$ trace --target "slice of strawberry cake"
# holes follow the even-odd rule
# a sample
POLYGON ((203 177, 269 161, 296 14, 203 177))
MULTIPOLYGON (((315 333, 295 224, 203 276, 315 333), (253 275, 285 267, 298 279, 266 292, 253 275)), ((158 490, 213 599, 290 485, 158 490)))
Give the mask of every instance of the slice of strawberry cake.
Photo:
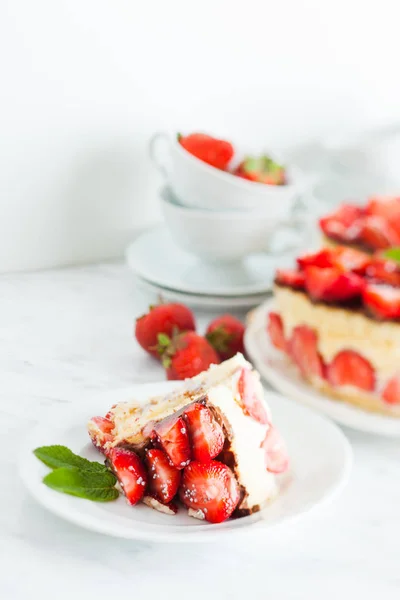
POLYGON ((112 407, 105 417, 93 417, 88 424, 88 430, 93 442, 105 455, 108 463, 115 473, 129 504, 141 501, 165 513, 174 514, 177 510, 177 500, 187 507, 190 515, 214 523, 221 522, 232 516, 244 516, 259 510, 275 497, 278 491, 277 476, 288 468, 288 458, 284 442, 271 422, 271 416, 263 398, 263 391, 259 376, 240 353, 219 365, 213 365, 206 371, 191 379, 186 380, 179 388, 165 396, 153 398, 145 405, 134 402, 120 403, 112 407))
POLYGON ((292 270, 277 270, 274 291, 276 311, 269 314, 267 328, 272 344, 287 355, 297 366, 302 376, 323 392, 333 397, 353 404, 367 410, 400 417, 400 263, 383 255, 372 256, 360 251, 346 247, 336 246, 297 258, 297 268, 292 270))
POLYGON ((369 252, 400 245, 400 196, 377 196, 369 198, 365 206, 349 204, 343 204, 334 212, 320 219, 319 224, 324 235, 325 241, 328 245, 345 244, 369 252))

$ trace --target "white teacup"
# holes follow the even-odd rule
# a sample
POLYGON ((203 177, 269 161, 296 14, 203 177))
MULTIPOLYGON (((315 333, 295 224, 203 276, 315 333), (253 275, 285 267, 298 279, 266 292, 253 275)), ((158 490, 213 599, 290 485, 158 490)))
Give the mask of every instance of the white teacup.
POLYGON ((297 197, 304 191, 308 184, 306 179, 295 167, 287 166, 288 183, 281 186, 271 185, 249 181, 211 166, 192 155, 183 148, 176 138, 170 138, 166 133, 156 133, 151 140, 149 148, 151 157, 157 167, 165 177, 168 184, 181 204, 194 208, 216 211, 257 211, 268 212, 272 219, 282 219, 289 214, 297 197))
POLYGON ((265 251, 276 254, 296 248, 304 238, 307 222, 304 217, 294 215, 290 213, 277 217, 268 211, 258 212, 245 211, 241 212, 213 211, 194 209, 181 205, 170 188, 166 187, 161 191, 161 206, 164 218, 176 244, 180 246, 186 251, 207 263, 226 265, 230 263, 239 262, 248 255, 265 251), (293 235, 289 236, 283 235, 283 229, 290 230, 293 235))

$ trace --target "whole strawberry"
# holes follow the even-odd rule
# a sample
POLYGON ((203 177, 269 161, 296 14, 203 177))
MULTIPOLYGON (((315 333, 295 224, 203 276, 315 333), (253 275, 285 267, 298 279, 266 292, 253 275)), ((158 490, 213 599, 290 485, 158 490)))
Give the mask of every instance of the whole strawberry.
POLYGON ((170 303, 168 304, 162 304, 151 306, 149 312, 136 320, 135 331, 135 336, 141 347, 156 358, 160 358, 160 353, 158 350, 158 335, 163 334, 170 336, 177 332, 195 330, 195 320, 192 311, 184 305, 176 303, 170 303))
POLYGON ((212 364, 219 364, 220 360, 216 352, 206 339, 192 331, 189 331, 173 336, 172 339, 163 334, 159 335, 159 351, 162 357, 162 363, 166 370, 167 380, 181 380, 195 376, 205 370, 212 364))
POLYGON ((284 185, 286 182, 286 177, 285 168, 266 155, 259 157, 246 157, 238 166, 234 172, 234 174, 248 180, 271 185, 284 185))
POLYGON ((233 156, 234 152, 232 144, 226 141, 214 138, 206 134, 198 133, 194 133, 187 136, 178 135, 178 140, 182 147, 194 156, 212 166, 221 170, 225 170, 233 156))
POLYGON ((218 354, 222 361, 230 358, 238 352, 244 353, 244 346, 243 339, 245 328, 241 321, 231 315, 227 314, 214 319, 208 326, 206 333, 206 337, 218 354))

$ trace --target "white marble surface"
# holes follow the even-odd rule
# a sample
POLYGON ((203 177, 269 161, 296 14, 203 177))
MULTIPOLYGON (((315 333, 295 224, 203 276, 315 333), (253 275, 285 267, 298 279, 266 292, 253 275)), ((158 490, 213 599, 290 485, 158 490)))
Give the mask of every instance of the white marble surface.
MULTIPOLYGON (((124 598, 203 599, 256 598, 326 600, 355 598, 392 600, 400 597, 399 549, 400 543, 400 445, 397 441, 346 431, 355 451, 354 471, 347 489, 337 501, 300 522, 247 542, 191 546, 135 543, 113 539, 87 532, 67 523, 48 513, 26 494, 15 470, 19 441, 50 405, 60 402, 72 402, 85 391, 106 390, 132 383, 163 378, 162 369, 145 356, 132 338, 133 320, 145 308, 148 300, 137 291, 127 270, 121 265, 108 264, 73 269, 0 277, 0 409, 2 482, 0 492, 0 600, 55 599, 107 598, 119 596, 124 598)), ((198 314, 200 326, 205 323, 206 315, 198 314)))

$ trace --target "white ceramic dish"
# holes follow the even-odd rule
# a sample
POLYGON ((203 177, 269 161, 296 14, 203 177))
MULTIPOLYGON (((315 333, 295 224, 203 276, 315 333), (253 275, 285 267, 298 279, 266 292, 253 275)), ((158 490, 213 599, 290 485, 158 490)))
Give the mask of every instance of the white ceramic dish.
POLYGON ((392 418, 366 411, 323 395, 302 379, 295 368, 282 353, 276 350, 270 342, 266 331, 267 313, 275 308, 273 299, 269 299, 249 315, 245 336, 245 343, 246 351, 254 365, 263 377, 279 392, 292 399, 302 403, 334 420, 338 423, 361 431, 388 436, 400 436, 400 419, 392 418))
POLYGON ((206 209, 212 211, 270 211, 271 217, 277 220, 287 217, 297 196, 307 189, 307 180, 295 167, 287 166, 288 184, 281 186, 266 185, 246 180, 215 168, 200 160, 185 150, 178 141, 176 136, 171 137, 163 133, 156 133, 151 140, 149 150, 154 163, 162 173, 182 204, 195 208, 206 209))
POLYGON ((283 524, 301 517, 322 503, 333 499, 346 483, 350 473, 352 461, 352 452, 348 441, 336 426, 317 414, 271 393, 267 395, 277 426, 287 441, 292 463, 289 475, 283 479, 280 496, 269 507, 254 515, 220 524, 213 525, 188 517, 184 508, 175 516, 164 515, 144 505, 129 507, 122 497, 113 502, 101 504, 62 494, 48 488, 42 482, 42 478, 49 470, 31 452, 40 445, 62 444, 92 460, 101 460, 101 456, 88 440, 85 424, 93 414, 104 414, 113 403, 134 397, 144 401, 151 395, 168 392, 177 382, 163 382, 135 386, 131 388, 97 395, 91 399, 79 398, 68 406, 58 407, 49 412, 45 421, 33 430, 28 440, 24 443, 19 462, 20 474, 25 485, 38 502, 57 515, 79 526, 104 534, 122 538, 146 540, 150 542, 192 542, 213 541, 234 534, 260 533, 266 535, 269 528, 283 524))
POLYGON ((223 211, 212 211, 189 208, 178 203, 170 189, 165 187, 160 194, 161 208, 167 226, 171 233, 175 243, 204 262, 214 263, 230 263, 240 261, 250 254, 262 252, 273 252, 275 236, 281 234, 283 227, 295 234, 295 240, 288 239, 286 246, 280 249, 280 253, 298 247, 304 235, 305 226, 305 219, 298 215, 283 215, 279 218, 271 211, 258 212, 252 211, 233 212, 223 211))
POLYGON ((266 294, 245 295, 236 297, 232 296, 224 296, 200 294, 192 294, 181 292, 171 289, 158 286, 140 277, 136 276, 136 283, 140 289, 149 295, 149 305, 158 301, 160 297, 173 302, 180 302, 196 308, 206 308, 222 310, 229 310, 254 307, 258 305, 266 299, 266 294))
MULTIPOLYGON (((144 279, 159 286, 178 291, 193 294, 235 296, 261 294, 270 291, 276 267, 276 257, 265 254, 258 254, 250 255, 241 262, 229 264, 208 264, 200 261, 177 246, 172 237, 165 227, 161 226, 141 234, 126 250, 126 256, 127 264, 134 273, 144 279)), ((293 260, 292 254, 280 256, 279 263, 282 267, 291 265, 293 260)))

